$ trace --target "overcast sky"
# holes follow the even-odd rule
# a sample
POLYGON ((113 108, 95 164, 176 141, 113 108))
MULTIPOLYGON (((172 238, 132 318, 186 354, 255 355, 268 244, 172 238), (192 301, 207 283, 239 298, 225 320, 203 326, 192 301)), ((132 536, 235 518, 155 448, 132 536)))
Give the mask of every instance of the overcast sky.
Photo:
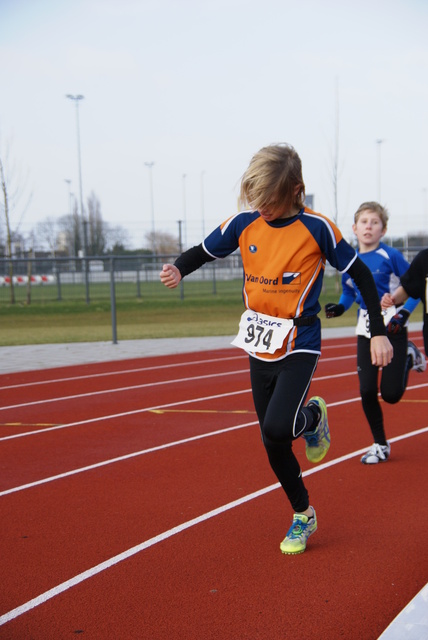
MULTIPOLYGON (((69 186, 79 200, 79 186, 75 103, 64 96, 83 94, 79 107, 83 198, 94 192, 100 201, 103 218, 112 226, 121 225, 129 231, 133 248, 141 247, 152 228, 150 177, 152 171, 155 229, 178 234, 178 219, 186 222, 183 239, 190 245, 200 242, 203 235, 236 211, 239 180, 254 152, 273 141, 291 143, 301 156, 307 193, 314 194, 314 208, 334 219, 333 166, 336 138, 339 146, 339 225, 347 239, 352 237, 352 214, 363 201, 379 199, 390 211, 390 235, 428 229, 428 0, 19 0, 0 0, 0 149, 7 147, 33 195, 20 229, 25 234, 46 217, 61 216, 69 212, 69 186)), ((20 218, 19 206, 12 214, 12 227, 20 218)))

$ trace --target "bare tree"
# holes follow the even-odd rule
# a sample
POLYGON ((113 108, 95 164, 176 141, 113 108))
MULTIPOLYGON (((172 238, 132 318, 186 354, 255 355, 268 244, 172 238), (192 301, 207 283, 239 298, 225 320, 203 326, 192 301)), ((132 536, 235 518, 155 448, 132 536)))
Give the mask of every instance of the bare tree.
MULTIPOLYGON (((1 220, 0 223, 0 256, 4 257, 6 254, 6 240, 5 229, 5 225, 1 224, 1 220)), ((1 200, 3 200, 3 190, 0 197, 1 200)), ((3 209, 3 205, 1 208, 3 209)))
MULTIPOLYGON (((333 190, 333 220, 337 226, 339 223, 338 195, 339 191, 339 113, 339 94, 338 79, 336 79, 335 94, 335 110, 334 133, 334 146, 331 159, 331 175, 333 190)), ((335 288, 338 293, 340 289, 340 277, 339 272, 336 271, 335 288)))
POLYGON ((119 249, 120 250, 126 250, 126 247, 129 246, 130 241, 129 238, 129 232, 121 226, 117 225, 113 227, 108 224, 109 223, 104 223, 104 229, 106 240, 107 252, 117 253, 119 249))
POLYGON ((100 202, 93 191, 87 201, 88 205, 88 253, 91 255, 103 255, 106 248, 106 243, 105 226, 102 218, 100 202))
MULTIPOLYGON (((2 204, 5 218, 6 232, 6 243, 7 253, 11 258, 12 254, 12 236, 10 224, 9 203, 9 197, 5 172, 3 162, 0 156, 0 175, 2 194, 3 199, 2 204)), ((10 292, 11 293, 10 300, 11 304, 15 304, 15 295, 13 281, 13 266, 11 261, 9 264, 10 292)))
POLYGON ((333 193, 334 199, 334 221, 337 226, 339 215, 338 208, 338 188, 339 166, 339 99, 338 82, 336 79, 336 99, 335 120, 334 143, 334 152, 332 162, 333 165, 332 170, 333 193))
MULTIPOLYGON (((174 235, 167 232, 156 231, 156 250, 157 254, 163 255, 170 254, 174 254, 179 252, 179 239, 174 235)), ((154 241, 153 232, 148 232, 150 233, 146 233, 145 237, 147 244, 150 248, 154 246, 154 241)))
POLYGON ((56 218, 49 216, 42 221, 37 224, 36 233, 37 237, 45 243, 46 243, 51 253, 52 257, 55 257, 58 246, 58 240, 59 232, 58 221, 56 218))
POLYGON ((59 233, 62 238, 62 244, 67 247, 67 251, 70 256, 78 256, 79 252, 83 247, 82 231, 82 227, 78 209, 77 203, 75 200, 72 214, 61 216, 58 220, 59 233))

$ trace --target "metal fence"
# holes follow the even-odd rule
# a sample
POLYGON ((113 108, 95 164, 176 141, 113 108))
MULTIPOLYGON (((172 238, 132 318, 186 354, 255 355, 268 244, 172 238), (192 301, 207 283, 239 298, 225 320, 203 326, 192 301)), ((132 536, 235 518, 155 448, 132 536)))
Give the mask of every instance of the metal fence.
MULTIPOLYGON (((85 300, 89 304, 98 300, 111 298, 112 294, 128 298, 137 297, 160 296, 165 288, 160 283, 159 274, 164 263, 173 263, 178 255, 162 255, 158 256, 109 256, 81 258, 16 258, 10 259, 0 258, 0 305, 13 302, 45 302, 55 300, 85 300)), ((186 283, 193 283, 191 289, 193 293, 213 295, 217 293, 218 283, 237 279, 242 280, 242 262, 240 254, 236 253, 222 260, 218 260, 205 264, 202 268, 186 277, 178 289, 178 295, 183 298, 186 294, 186 283)))
MULTIPOLYGON (((0 258, 0 305, 15 302, 46 302, 54 300, 84 300, 89 304, 98 300, 119 297, 132 298, 170 296, 160 282, 159 274, 165 262, 173 263, 178 255, 110 256, 79 258, 0 258)), ((220 284, 238 280, 242 281, 242 260, 239 251, 226 258, 208 263, 181 282, 176 294, 183 298, 190 292, 194 295, 216 295, 220 289, 224 291, 220 284)), ((401 250, 409 263, 423 247, 407 247, 401 250)), ((326 275, 333 275, 336 271, 327 264, 326 275)))

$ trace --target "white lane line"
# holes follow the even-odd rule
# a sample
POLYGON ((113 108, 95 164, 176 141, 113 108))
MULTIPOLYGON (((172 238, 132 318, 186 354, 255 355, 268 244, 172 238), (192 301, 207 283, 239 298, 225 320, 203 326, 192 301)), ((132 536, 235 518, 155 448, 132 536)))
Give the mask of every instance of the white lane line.
POLYGON ((0 441, 15 439, 32 435, 37 435, 41 433, 64 429, 69 427, 85 425, 99 422, 111 419, 127 417, 131 415, 135 415, 151 411, 159 410, 164 408, 196 403, 214 399, 221 399, 227 397, 251 392, 248 387, 247 389, 241 390, 209 396, 169 403, 161 405, 154 405, 150 407, 145 407, 135 410, 122 412, 115 414, 110 414, 89 419, 62 424, 47 428, 28 432, 1 437, 0 441))
MULTIPOLYGON (((186 361, 176 363, 161 365, 155 365, 147 367, 139 367, 131 369, 115 370, 93 374, 85 374, 67 377, 46 379, 46 380, 35 381, 4 386, 0 386, 0 391, 22 388, 76 381, 102 378, 114 376, 126 375, 182 367, 239 360, 249 360, 246 354, 239 354, 232 357, 222 357, 209 359, 186 361)), ((320 359, 319 364, 326 362, 348 359, 349 355, 334 357, 320 359)), ((333 349, 338 347, 333 345, 322 348, 325 349, 333 349)), ((350 345, 339 345, 340 347, 345 346, 352 346, 350 345)), ((100 363, 90 363, 94 365, 100 363)))
POLYGON ((156 365, 148 367, 142 367, 131 369, 117 370, 92 374, 85 374, 62 378, 54 378, 46 380, 23 383, 0 387, 0 390, 7 390, 19 388, 61 383, 79 380, 95 379, 104 377, 125 375, 146 372, 151 372, 159 370, 170 369, 184 366, 187 367, 195 365, 206 364, 229 361, 240 359, 246 359, 246 356, 239 355, 234 357, 227 357, 212 359, 190 361, 186 361, 162 365, 156 365))
MULTIPOLYGON (((0 617, 0 626, 41 605, 49 600, 92 577, 135 555, 188 529, 266 494, 280 488, 280 483, 274 484, 217 508, 170 529, 139 544, 83 572, 45 592, 10 611, 0 617)), ((304 477, 308 476, 326 469, 364 453, 366 448, 342 456, 303 473, 304 477)), ((419 435, 428 431, 428 426, 416 431, 392 438, 389 442, 394 442, 419 435)))
POLYGON ((178 441, 174 441, 153 447, 99 462, 97 463, 49 477, 23 485, 11 488, 0 492, 0 497, 54 481, 105 466, 137 457, 176 446, 218 435, 259 424, 255 421, 239 425, 183 439, 178 441))
MULTIPOLYGON (((232 392, 199 398, 192 398, 187 400, 161 405, 157 405, 127 412, 123 412, 116 414, 110 414, 85 420, 62 424, 51 427, 0 437, 0 442, 33 435, 37 435, 52 431, 104 421, 110 419, 120 418, 141 413, 152 411, 159 409, 193 403, 236 395, 243 393, 250 393, 252 389, 248 388, 240 391, 232 392)), ((312 380, 315 382, 356 375, 358 375, 354 371, 341 374, 316 377, 312 380)), ((428 383, 416 385, 407 386, 407 391, 428 387, 428 383)), ((332 404, 326 406, 337 406, 343 404, 343 400, 332 404)), ((358 397, 347 400, 350 402, 355 402, 361 399, 359 395, 358 397)), ((26 407, 27 403, 22 405, 17 405, 17 407, 26 407)), ((51 402, 56 401, 52 398, 51 402)))
MULTIPOLYGON (((155 382, 144 383, 139 385, 135 385, 123 387, 118 387, 85 393, 49 398, 28 402, 23 402, 18 404, 0 407, 0 411, 8 410, 63 401, 75 400, 80 398, 93 397, 101 395, 123 392, 134 390, 174 384, 212 378, 244 374, 249 374, 248 368, 240 370, 195 376, 184 378, 176 378, 155 382)), ((314 377, 313 382, 327 379, 344 377, 354 375, 358 375, 356 371, 355 371, 319 377, 314 377)))
POLYGON ((94 397, 99 395, 103 395, 141 389, 158 386, 176 384, 180 382, 191 382, 197 380, 208 379, 216 377, 221 377, 240 374, 244 373, 248 373, 248 369, 243 369, 230 372, 225 372, 213 374, 208 374, 183 378, 175 378, 156 382, 152 382, 136 385, 132 385, 124 387, 117 387, 98 391, 51 398, 34 401, 1 407, 0 410, 5 410, 14 409, 22 407, 32 406, 62 401, 75 400, 79 398, 94 397))
MULTIPOLYGON (((114 458, 109 459, 80 468, 74 469, 67 472, 15 487, 6 490, 0 491, 0 497, 74 475, 88 471, 111 464, 158 451, 190 442, 244 428, 258 424, 258 420, 207 433, 201 434, 177 441, 167 443, 114 458)), ((36 435, 40 433, 82 424, 87 424, 97 420, 86 420, 86 421, 57 426, 26 433, 13 435, 2 438, 0 440, 14 439, 28 435, 36 435)), ((360 395, 355 397, 327 404, 327 408, 331 408, 361 401, 360 395)), ((198 399, 197 401, 212 399, 222 398, 227 396, 238 395, 242 393, 250 393, 250 389, 198 399)), ((167 405, 157 406, 155 410, 187 403, 189 401, 180 401, 182 402, 172 403, 167 405)), ((155 408, 146 408, 138 411, 153 411, 155 408)), ((423 385, 419 385, 410 388, 418 388, 428 386, 428 383, 423 385)), ((117 414, 121 417, 126 414, 117 414)), ((134 411, 129 413, 139 413, 134 411)))

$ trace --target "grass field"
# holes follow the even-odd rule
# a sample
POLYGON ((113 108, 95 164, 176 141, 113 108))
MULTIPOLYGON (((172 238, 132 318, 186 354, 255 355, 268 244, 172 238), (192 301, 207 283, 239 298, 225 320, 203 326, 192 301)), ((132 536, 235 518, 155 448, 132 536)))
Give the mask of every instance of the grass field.
MULTIPOLYGON (((243 307, 241 294, 242 280, 217 281, 214 294, 212 282, 185 282, 184 290, 168 290, 159 283, 147 283, 141 289, 139 298, 134 289, 129 283, 116 283, 116 312, 117 340, 224 335, 236 334, 243 307)), ((32 288, 31 304, 26 303, 25 289, 17 290, 17 302, 11 305, 3 289, 0 301, 0 346, 35 344, 107 341, 112 340, 112 315, 109 286, 105 284, 91 285, 89 305, 85 301, 85 293, 82 285, 68 285, 70 289, 62 288, 62 299, 58 301, 55 287, 32 288)), ((323 313, 319 314, 324 327, 347 326, 355 324, 357 307, 355 305, 340 318, 326 320, 323 313)), ((325 302, 338 301, 337 283, 334 277, 326 277, 320 302, 323 308, 325 302)), ((417 308, 411 319, 417 321, 421 319, 421 309, 417 308)))

